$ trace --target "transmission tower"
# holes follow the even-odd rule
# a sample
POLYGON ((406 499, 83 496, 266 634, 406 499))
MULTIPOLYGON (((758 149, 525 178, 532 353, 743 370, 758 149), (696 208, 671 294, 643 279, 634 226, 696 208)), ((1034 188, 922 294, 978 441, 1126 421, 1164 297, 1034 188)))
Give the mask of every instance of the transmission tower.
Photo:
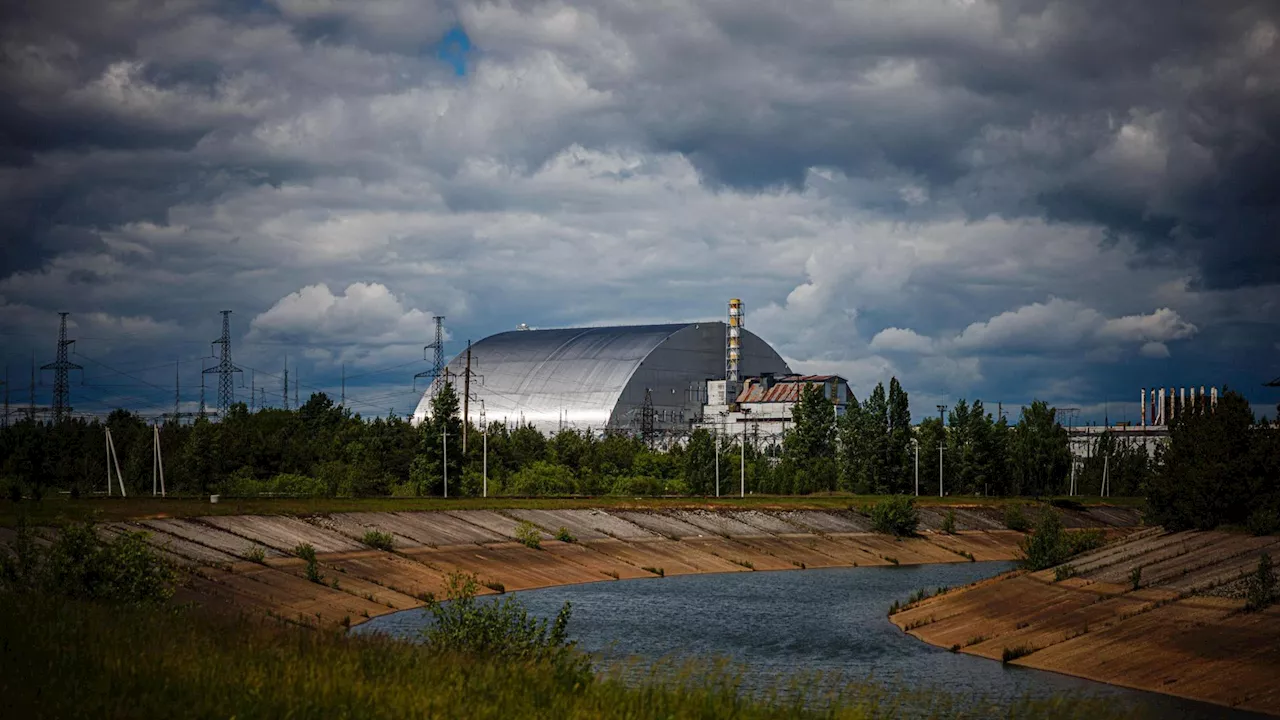
POLYGON ((652 449, 655 437, 655 426, 654 428, 655 414, 652 398, 651 390, 647 387, 641 411, 641 434, 643 442, 652 449))
POLYGON ((287 360, 287 355, 286 358, 283 376, 282 401, 284 410, 289 410, 289 382, 287 360))
POLYGON ((434 316, 435 332, 434 341, 424 347, 424 361, 426 357, 426 351, 430 349, 434 351, 432 370, 415 374, 414 379, 422 377, 430 377, 429 394, 433 396, 439 389, 438 379, 443 376, 445 364, 444 357, 443 326, 444 316, 434 316))
POLYGON ((57 353, 55 362, 44 365, 41 370, 54 370, 53 410, 54 422, 60 422, 69 417, 71 410, 69 384, 69 370, 84 370, 81 366, 68 362, 68 349, 76 341, 67 339, 66 324, 69 313, 60 311, 60 326, 57 353))
POLYGON ((220 338, 212 342, 213 345, 221 345, 220 360, 216 366, 202 371, 206 373, 215 373, 219 376, 218 399, 218 412, 220 417, 225 416, 234 401, 234 385, 233 374, 244 372, 232 363, 230 327, 230 310, 222 310, 222 333, 220 338))

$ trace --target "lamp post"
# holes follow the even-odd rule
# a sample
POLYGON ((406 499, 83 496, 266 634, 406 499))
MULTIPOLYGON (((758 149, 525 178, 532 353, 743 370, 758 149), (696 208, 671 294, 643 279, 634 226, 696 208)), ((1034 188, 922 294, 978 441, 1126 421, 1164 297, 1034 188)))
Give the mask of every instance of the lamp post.
POLYGON ((482 442, 482 489, 483 497, 487 498, 487 425, 483 398, 481 399, 481 406, 482 442))
POLYGON ((745 499, 745 460, 746 450, 747 428, 747 416, 748 410, 743 408, 742 412, 743 416, 743 426, 740 457, 741 461, 740 478, 741 487, 740 492, 741 497, 745 499))
POLYGON ((442 424, 442 437, 443 459, 442 465, 443 469, 443 497, 447 498, 448 485, 447 484, 448 477, 447 472, 447 417, 442 424))
POLYGON ((920 493, 919 488, 919 444, 918 439, 913 437, 912 442, 915 454, 915 495, 918 497, 920 493))
POLYGON ((940 426, 941 432, 939 443, 939 497, 943 497, 943 451, 945 443, 945 431, 944 414, 947 408, 946 405, 939 404, 936 406, 939 411, 940 426))

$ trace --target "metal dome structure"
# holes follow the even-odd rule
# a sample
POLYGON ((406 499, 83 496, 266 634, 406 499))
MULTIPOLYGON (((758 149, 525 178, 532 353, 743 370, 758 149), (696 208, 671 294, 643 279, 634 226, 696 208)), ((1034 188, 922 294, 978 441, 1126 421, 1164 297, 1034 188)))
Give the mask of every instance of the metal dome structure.
MULTIPOLYGON (((638 429, 646 394, 650 395, 655 429, 667 431, 688 428, 701 412, 708 380, 725 378, 727 325, 722 322, 509 331, 490 336, 471 346, 473 376, 468 419, 480 425, 482 411, 486 422, 532 425, 548 433, 564 428, 592 431, 638 429)), ((748 331, 741 330, 740 369, 744 376, 791 373, 787 364, 768 343, 748 331)), ((465 369, 465 353, 454 357, 446 367, 461 395, 460 379, 465 369)), ((413 416, 416 423, 429 415, 431 398, 440 379, 424 395, 413 416)))

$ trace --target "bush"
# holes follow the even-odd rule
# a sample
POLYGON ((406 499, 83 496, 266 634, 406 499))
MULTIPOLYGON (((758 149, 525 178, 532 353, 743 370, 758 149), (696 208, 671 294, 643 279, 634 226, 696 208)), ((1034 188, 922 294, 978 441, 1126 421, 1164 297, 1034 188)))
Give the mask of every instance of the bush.
POLYGON ((389 552, 393 550, 394 544, 394 535, 391 533, 383 532, 376 530, 369 530, 362 536, 362 542, 367 546, 389 552))
POLYGON ((1141 566, 1135 566, 1130 573, 1130 581, 1132 590, 1138 590, 1141 586, 1142 569, 1141 566))
POLYGON ((1017 646, 1012 648, 1004 648, 1002 654, 1002 663, 1006 664, 1015 660, 1033 653, 1034 649, 1027 646, 1017 646))
POLYGON ((167 601, 173 594, 174 572, 146 541, 148 534, 143 532, 127 532, 110 541, 103 541, 91 526, 78 524, 65 526, 47 549, 39 547, 27 526, 20 523, 16 536, 10 546, 12 554, 0 553, 0 588, 10 592, 47 594, 79 599, 128 604, 157 603, 167 601))
POLYGON ((1016 505, 1006 505, 1004 515, 1004 523, 1008 529, 1020 532, 1027 532, 1031 526, 1029 521, 1023 512, 1021 507, 1016 505))
POLYGON ((295 547, 294 554, 306 562, 304 572, 307 579, 312 582, 317 583, 323 583, 323 575, 319 570, 316 553, 314 547, 308 543, 304 543, 295 547))
POLYGON ((874 529, 879 532, 901 537, 914 535, 919 523, 918 514, 912 497, 904 495, 896 495, 879 502, 871 509, 870 515, 874 529))
POLYGON ((660 478, 644 475, 632 475, 628 476, 621 476, 613 478, 609 491, 611 495, 636 497, 641 496, 651 497, 666 494, 667 482, 660 478))
POLYGON ((949 509, 944 517, 940 528, 943 533, 955 535, 956 531, 956 519, 954 509, 949 509))
POLYGON ((509 495, 532 496, 565 495, 575 493, 575 483, 572 471, 564 466, 539 460, 528 464, 509 476, 503 486, 503 493, 509 495))
POLYGON ((1272 509, 1260 508, 1249 515, 1247 522, 1247 528, 1254 536, 1260 536, 1280 534, 1280 513, 1272 509))
POLYGON ((576 541, 575 537, 565 526, 561 526, 558 530, 556 535, 556 539, 562 542, 571 543, 576 541))
POLYGON ((1046 508, 1041 514, 1033 534, 1020 540, 1019 549, 1022 556, 1022 564, 1028 569, 1034 571, 1042 570, 1059 564, 1067 558, 1067 544, 1064 538, 1061 521, 1056 511, 1046 508))
POLYGON ((1068 565, 1061 565, 1055 568, 1055 582, 1060 582, 1066 579, 1076 576, 1077 572, 1075 567, 1072 565, 1066 564, 1068 565))
POLYGON ((540 549, 540 540, 541 534, 539 530, 532 522, 526 520, 520 522, 517 526, 515 531, 517 540, 529 548, 536 549, 540 549))
POLYGON ((250 549, 245 552, 244 557, 247 560, 260 564, 265 564, 265 550, 262 546, 254 544, 250 549))
POLYGON ((1268 553, 1262 553, 1259 559, 1257 570, 1250 575, 1246 587, 1246 609, 1252 611, 1260 610, 1276 601, 1276 578, 1271 559, 1268 553))
POLYGON ((1101 529, 1088 529, 1065 533, 1063 537, 1066 544, 1065 554, 1070 557, 1094 550, 1105 544, 1105 536, 1101 529))
POLYGON ((434 621, 424 630, 425 642, 436 653, 458 652, 521 662, 551 662, 562 675, 581 676, 583 685, 590 680, 590 666, 586 658, 577 652, 566 635, 571 613, 571 603, 565 602, 553 622, 531 618, 522 604, 512 596, 501 602, 476 603, 475 598, 479 583, 474 575, 455 572, 448 576, 447 602, 431 601, 427 608, 434 621))

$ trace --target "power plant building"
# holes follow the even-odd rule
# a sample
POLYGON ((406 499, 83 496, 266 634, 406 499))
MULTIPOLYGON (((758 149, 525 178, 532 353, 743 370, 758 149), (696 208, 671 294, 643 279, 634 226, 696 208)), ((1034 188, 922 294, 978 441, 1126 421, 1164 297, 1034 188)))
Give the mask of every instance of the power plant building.
MULTIPOLYGON (((595 432, 613 430, 640 432, 646 424, 655 432, 688 431, 703 415, 703 407, 708 401, 708 386, 719 382, 722 404, 726 394, 736 398, 738 383, 724 379, 730 373, 744 377, 791 376, 790 367, 768 343, 742 327, 740 304, 729 322, 716 322, 512 331, 492 335, 472 345, 469 420, 476 424, 498 421, 511 425, 528 424, 549 433, 565 428, 595 432)), ((449 362, 445 374, 461 396, 466 359, 462 353, 449 362)), ((413 414, 416 423, 429 415, 430 400, 445 378, 436 378, 413 414)))

